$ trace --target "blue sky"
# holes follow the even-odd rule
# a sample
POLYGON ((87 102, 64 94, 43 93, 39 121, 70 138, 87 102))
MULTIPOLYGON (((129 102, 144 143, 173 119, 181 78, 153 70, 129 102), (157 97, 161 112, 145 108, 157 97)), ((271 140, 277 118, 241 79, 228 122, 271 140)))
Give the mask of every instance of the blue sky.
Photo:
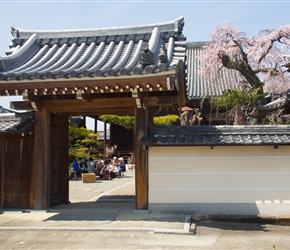
MULTIPOLYGON (((274 29, 282 25, 290 23, 290 1, 261 1, 257 0, 241 1, 220 1, 216 0, 208 1, 189 1, 151 1, 147 0, 141 1, 55 1, 0 1, 0 56, 4 56, 9 47, 12 37, 10 32, 12 25, 21 29, 38 30, 53 30, 99 28, 127 26, 158 23, 170 21, 183 16, 185 21, 184 32, 189 42, 209 40, 211 33, 216 26, 223 25, 226 21, 246 32, 247 36, 251 37, 257 34, 260 30, 269 29, 274 29)), ((0 105, 9 109, 11 97, 0 97, 0 105)))

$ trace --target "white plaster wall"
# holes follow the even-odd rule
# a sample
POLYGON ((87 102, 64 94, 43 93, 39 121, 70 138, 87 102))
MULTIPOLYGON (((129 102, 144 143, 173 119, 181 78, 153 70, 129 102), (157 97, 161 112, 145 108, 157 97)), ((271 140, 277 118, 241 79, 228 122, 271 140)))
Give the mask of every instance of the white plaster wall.
POLYGON ((149 209, 193 210, 199 213, 206 211, 211 214, 247 214, 280 215, 290 214, 290 146, 281 146, 276 149, 272 146, 217 146, 212 148, 208 146, 197 146, 193 147, 149 147, 149 209))

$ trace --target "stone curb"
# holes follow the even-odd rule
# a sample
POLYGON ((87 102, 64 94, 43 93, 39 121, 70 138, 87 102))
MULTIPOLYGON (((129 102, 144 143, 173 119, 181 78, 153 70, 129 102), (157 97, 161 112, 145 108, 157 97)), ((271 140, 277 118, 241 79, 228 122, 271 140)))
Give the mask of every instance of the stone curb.
POLYGON ((248 223, 267 224, 285 226, 290 226, 290 216, 268 216, 270 217, 264 216, 215 216, 197 215, 193 215, 192 217, 193 221, 197 221, 208 220, 223 222, 244 223, 248 223))

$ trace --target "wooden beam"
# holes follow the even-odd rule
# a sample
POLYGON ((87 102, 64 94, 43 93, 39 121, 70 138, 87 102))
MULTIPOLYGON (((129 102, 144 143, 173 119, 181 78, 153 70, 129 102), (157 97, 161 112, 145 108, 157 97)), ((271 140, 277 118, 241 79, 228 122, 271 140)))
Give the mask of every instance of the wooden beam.
POLYGON ((81 110, 77 112, 68 112, 67 114, 71 116, 88 116, 105 115, 110 114, 114 115, 118 115, 122 116, 123 115, 127 115, 134 116, 134 110, 130 109, 114 110, 109 109, 105 110, 81 110))
MULTIPOLYGON (((127 92, 132 88, 134 89, 136 85, 145 90, 147 89, 149 84, 152 91, 167 90, 167 77, 175 77, 176 71, 174 70, 170 71, 164 72, 156 74, 144 75, 130 77, 102 77, 89 79, 85 78, 66 80, 68 79, 64 79, 50 80, 52 79, 38 81, 34 80, 10 81, 8 82, 4 81, 0 81, 0 95, 15 95, 15 89, 21 94, 25 89, 30 92, 34 95, 37 88, 37 95, 46 95, 50 92, 55 92, 55 94, 63 94, 62 90, 67 89, 75 89, 73 88, 81 89, 85 86, 88 90, 97 88, 99 93, 101 89, 109 93, 111 92, 110 88, 114 88, 118 86, 115 91, 118 89, 122 89, 122 91, 127 92)), ((63 92, 67 93, 66 91, 63 92)))
POLYGON ((134 110, 135 102, 136 101, 132 98, 100 98, 96 99, 93 99, 89 102, 85 102, 82 100, 72 99, 74 100, 53 100, 43 101, 40 106, 48 108, 53 112, 73 112, 92 111, 96 113, 99 109, 100 111, 104 110, 108 110, 115 111, 126 109, 125 110, 129 109, 134 110))

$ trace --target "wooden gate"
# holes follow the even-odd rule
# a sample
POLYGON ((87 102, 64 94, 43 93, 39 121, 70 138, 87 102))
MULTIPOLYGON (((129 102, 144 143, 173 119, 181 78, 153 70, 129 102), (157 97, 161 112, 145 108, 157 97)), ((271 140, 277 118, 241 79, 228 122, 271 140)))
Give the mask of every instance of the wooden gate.
POLYGON ((68 163, 68 140, 69 142, 68 133, 68 116, 59 114, 52 114, 51 117, 50 127, 51 159, 51 182, 49 196, 49 207, 51 207, 62 204, 66 204, 68 201, 69 186, 68 163))
POLYGON ((3 170, 3 190, 2 194, 3 194, 2 204, 3 208, 18 208, 22 209, 29 208, 33 208, 33 174, 33 154, 30 153, 34 151, 34 142, 32 137, 21 137, 5 136, 3 140, 4 157, 3 170))

